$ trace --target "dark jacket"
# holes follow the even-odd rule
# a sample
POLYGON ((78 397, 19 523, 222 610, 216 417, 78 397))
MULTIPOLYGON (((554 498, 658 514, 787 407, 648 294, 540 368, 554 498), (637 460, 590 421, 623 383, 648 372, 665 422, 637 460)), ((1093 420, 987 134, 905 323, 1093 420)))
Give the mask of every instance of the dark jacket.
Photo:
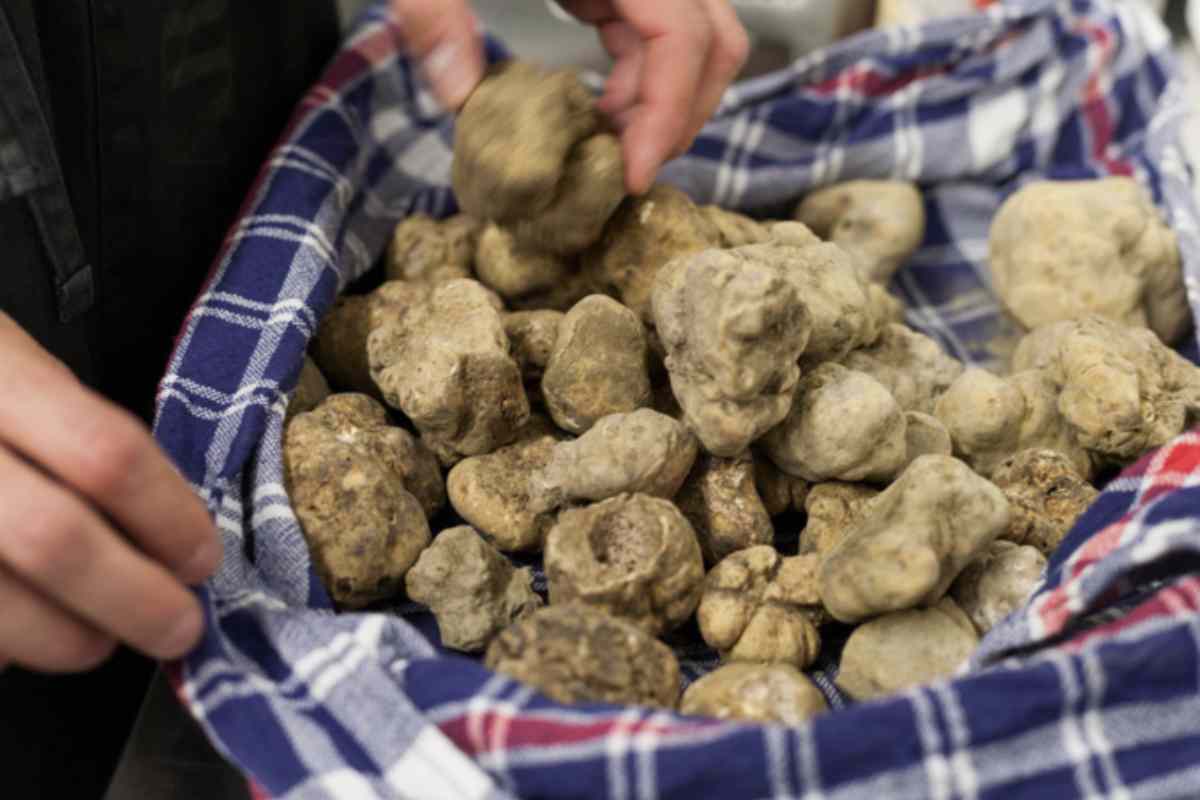
MULTIPOLYGON (((197 292, 255 172, 295 105, 332 53, 338 38, 336 10, 331 0, 0 0, 0 306, 93 386, 145 417, 151 412, 154 389, 187 308, 197 292)), ((100 797, 144 693, 151 665, 127 653, 88 675, 50 678, 11 669, 0 672, 0 752, 7 771, 0 795, 25 798, 100 797)))
POLYGON ((150 411, 155 381, 162 373, 174 336, 260 163, 299 97, 318 75, 338 39, 336 11, 331 0, 160 0, 138 3, 109 0, 0 0, 10 38, 0 29, 0 237, 4 251, 0 282, 0 306, 97 388, 145 416, 150 411), (65 187, 56 200, 55 173, 62 175, 65 187), (22 89, 31 87, 35 102, 22 102, 22 89), (79 233, 72 242, 70 219, 79 233))

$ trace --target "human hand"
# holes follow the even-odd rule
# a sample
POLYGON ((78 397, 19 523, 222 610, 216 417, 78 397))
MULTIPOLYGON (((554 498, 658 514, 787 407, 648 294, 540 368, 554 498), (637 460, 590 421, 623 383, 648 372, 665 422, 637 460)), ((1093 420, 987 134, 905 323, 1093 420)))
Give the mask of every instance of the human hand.
POLYGON ((168 659, 184 655, 202 633, 203 619, 198 603, 185 586, 207 579, 221 559, 221 544, 206 509, 136 419, 89 390, 6 315, 0 311, 0 610, 0 664, 11 662, 35 670, 61 672, 88 669, 106 659, 119 640, 154 658, 168 659))
MULTIPOLYGON (((616 61, 598 105, 621 133, 627 188, 636 195, 647 191, 664 161, 684 153, 716 108, 722 94, 743 64, 748 52, 748 37, 727 0, 561 0, 560 5, 580 20, 596 27, 601 42, 616 61)), ((459 109, 484 74, 484 58, 476 20, 466 0, 390 0, 406 46, 418 61, 440 102, 449 109, 459 109)))
POLYGON ((559 0, 562 7, 582 21, 595 26, 604 47, 616 61, 597 107, 611 117, 621 134, 627 188, 635 195, 649 190, 662 163, 685 152, 716 109, 722 95, 744 63, 749 49, 748 36, 727 0, 559 0))

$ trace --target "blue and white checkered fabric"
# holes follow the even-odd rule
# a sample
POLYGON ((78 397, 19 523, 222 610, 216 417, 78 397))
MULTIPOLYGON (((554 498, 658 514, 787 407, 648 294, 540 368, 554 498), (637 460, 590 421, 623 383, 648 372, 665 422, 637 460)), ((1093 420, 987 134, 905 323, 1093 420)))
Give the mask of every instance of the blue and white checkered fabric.
MULTIPOLYGON (((260 795, 283 798, 702 797, 841 798, 1200 797, 1200 586, 1191 576, 1200 554, 1200 440, 1188 436, 1121 477, 1081 522, 1050 570, 1043 592, 992 636, 965 675, 882 702, 841 709, 794 730, 689 719, 662 711, 594 706, 563 708, 469 660, 443 655, 406 620, 388 613, 333 615, 283 487, 281 438, 286 402, 318 320, 342 288, 376 263, 396 222, 411 213, 449 214, 452 123, 418 85, 381 3, 365 14, 323 79, 308 95, 262 173, 183 332, 159 393, 155 434, 209 504, 225 540, 225 564, 202 592, 209 632, 178 673, 181 694, 219 748, 248 774, 260 795)), ((902 177, 922 183, 930 212, 927 240, 893 286, 909 304, 909 320, 964 361, 995 361, 993 342, 1014 336, 990 293, 985 257, 988 222, 1004 196, 1029 179, 1130 174, 1147 186, 1180 237, 1191 304, 1200 311, 1200 240, 1188 173, 1177 138, 1184 104, 1175 86, 1166 30, 1137 4, 1082 0, 1011 0, 972 17, 856 37, 770 75, 734 87, 691 151, 662 174, 699 201, 783 216, 802 193, 817 185, 858 177, 902 177)))

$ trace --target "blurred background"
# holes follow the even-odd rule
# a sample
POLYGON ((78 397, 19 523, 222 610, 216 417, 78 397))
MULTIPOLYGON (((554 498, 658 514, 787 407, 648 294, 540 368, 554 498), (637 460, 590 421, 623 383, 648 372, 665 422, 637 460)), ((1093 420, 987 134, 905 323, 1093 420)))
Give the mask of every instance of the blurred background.
MULTIPOLYGON (((873 24, 877 10, 898 20, 910 15, 962 12, 981 0, 732 0, 751 36, 754 51, 743 72, 744 78, 779 68, 797 57, 873 24)), ((574 22, 553 3, 546 0, 472 0, 485 26, 503 40, 513 52, 552 65, 572 65, 604 71, 610 62, 591 30, 574 22)), ((1144 4, 1163 16, 1174 37, 1182 71, 1190 88, 1193 107, 1200 112, 1200 55, 1193 38, 1200 39, 1200 0, 1115 0, 1119 2, 1144 4)), ((1200 163, 1200 115, 1194 115, 1187 139, 1193 163, 1200 163)), ((344 24, 349 22, 370 0, 338 0, 344 24)))

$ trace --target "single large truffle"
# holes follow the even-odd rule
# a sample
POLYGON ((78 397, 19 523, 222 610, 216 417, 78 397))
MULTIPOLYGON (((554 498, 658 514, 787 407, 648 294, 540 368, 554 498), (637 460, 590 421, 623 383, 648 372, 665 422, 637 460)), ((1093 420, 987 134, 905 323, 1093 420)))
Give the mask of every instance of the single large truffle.
POLYGON ((654 320, 667 354, 665 361, 675 395, 690 426, 708 452, 721 457, 735 457, 787 416, 800 373, 797 361, 808 341, 811 322, 805 305, 787 277, 785 256, 778 249, 752 253, 745 248, 731 252, 712 250, 674 262, 661 273, 654 294, 654 320))
POLYGON ((612 217, 599 243, 583 256, 583 270, 595 276, 646 323, 652 322, 652 298, 658 273, 674 259, 696 253, 716 245, 710 238, 712 231, 711 224, 684 193, 670 186, 656 184, 644 196, 628 198, 612 217))
POLYGON ((431 538, 427 515, 435 512, 444 498, 436 461, 408 432, 388 425, 385 409, 365 395, 333 395, 313 411, 296 415, 285 429, 283 457, 287 490, 310 550, 316 572, 334 601, 342 608, 360 608, 393 595, 403 586, 404 576, 431 538))
POLYGON ((773 723, 796 726, 827 710, 827 704, 820 690, 799 670, 787 664, 734 663, 725 665, 695 681, 684 691, 679 710, 686 714, 752 722, 773 723))
POLYGON ((467 652, 482 651, 495 635, 511 623, 531 613, 544 604, 532 588, 532 571, 528 568, 517 569, 468 525, 441 531, 408 572, 405 581, 408 595, 411 599, 429 606, 437 621, 441 642, 446 647, 467 652))
POLYGON ((817 557, 810 555, 783 558, 771 546, 763 545, 739 551, 722 560, 707 576, 697 616, 703 640, 729 661, 782 662, 803 668, 811 664, 820 652, 820 639, 815 625, 825 619, 817 589, 817 557))
POLYGON ((1190 326, 1191 318, 1182 278, 1181 259, 1175 234, 1169 229, 1143 189, 1131 178, 1117 177, 1097 180, 1031 183, 1012 195, 995 215, 990 234, 990 264, 994 289, 1009 311, 1028 329, 1095 314, 1135 327, 1149 327, 1165 342, 1176 341, 1190 326))
POLYGON ((934 340, 903 325, 894 323, 884 326, 877 341, 871 346, 852 352, 843 359, 842 364, 848 368, 869 375, 887 388, 903 410, 932 414, 937 400, 964 371, 964 365, 944 352, 934 340))
POLYGON ((1059 394, 1052 380, 1043 370, 1024 370, 1003 378, 978 368, 969 368, 958 378, 936 403, 935 414, 950 434, 956 454, 982 475, 991 476, 1001 462, 1015 452, 1032 448, 1053 450, 1064 455, 1081 474, 1090 477, 1094 470, 1092 458, 1078 442, 1071 427, 1060 411, 1059 394))
POLYGON ((798 385, 791 410, 786 419, 766 435, 762 442, 763 450, 782 471, 813 482, 838 481, 887 482, 900 472, 907 462, 906 417, 887 389, 871 377, 830 362, 805 375, 798 385))
POLYGON ((624 195, 623 167, 619 143, 613 135, 602 131, 592 95, 572 71, 547 69, 514 60, 501 65, 486 76, 465 103, 456 122, 452 184, 461 207, 474 217, 508 227, 526 249, 562 254, 576 253, 595 242, 624 195))
POLYGON ((509 350, 509 344, 493 295, 473 280, 455 280, 437 287, 425 302, 415 305, 399 318, 384 321, 369 334, 367 347, 372 376, 390 405, 403 411, 446 465, 468 456, 486 454, 512 441, 531 413, 519 369, 509 350))
POLYGON ((754 462, 748 455, 738 459, 723 459, 703 454, 697 461, 675 499, 677 505, 691 523, 695 530, 707 563, 714 564, 733 552, 757 545, 770 544, 775 535, 770 516, 756 488, 754 462))
POLYGON ((569 311, 560 323, 555 345, 542 378, 542 392, 549 412, 560 427, 573 433, 584 433, 602 417, 649 406, 653 400, 647 366, 646 337, 642 324, 632 312, 612 299, 601 295, 593 295, 581 301, 569 311))
POLYGON ((539 550, 556 516, 548 511, 534 511, 530 498, 530 474, 547 466, 561 436, 546 419, 535 416, 519 433, 517 441, 492 453, 465 459, 456 464, 447 476, 447 491, 454 510, 465 520, 487 536, 501 550, 507 552, 539 550))
POLYGON ((434 285, 457 279, 471 278, 476 246, 480 227, 477 221, 463 214, 456 215, 445 220, 435 220, 427 215, 418 213, 403 220, 395 228, 385 263, 386 275, 389 280, 424 282, 434 285))
POLYGON ((1036 588, 1046 567, 1046 558, 1037 549, 998 539, 979 557, 965 568, 950 589, 950 595, 971 620, 980 635, 985 634, 1006 617, 1021 607, 1036 588))
POLYGON ((880 494, 879 490, 865 485, 833 482, 815 485, 809 491, 804 506, 807 513, 807 523, 801 535, 800 553, 816 553, 821 559, 836 547, 861 520, 869 507, 869 503, 880 494))
POLYGON ((817 235, 839 245, 854 257, 865 275, 872 281, 886 283, 921 244, 924 238, 926 221, 922 196, 915 185, 903 181, 856 180, 830 186, 814 192, 806 197, 796 210, 796 219, 808 225, 817 235))
POLYGON ((1017 544, 1032 546, 1049 558, 1054 552, 1078 519, 1098 498, 1099 492, 1082 478, 1068 459, 1055 451, 1031 449, 1021 451, 1000 463, 993 475, 994 482, 1004 493, 1009 502, 1012 513, 1012 522, 1002 537, 1017 544))
POLYGON ((970 656, 980 641, 969 618, 950 598, 944 598, 933 607, 892 613, 866 623, 852 633, 843 650, 836 684, 855 700, 869 700, 951 676, 970 656))
POLYGON ((1074 438, 1097 462, 1123 465, 1139 458, 1144 452, 1167 443, 1194 422, 1200 409, 1200 369, 1161 343, 1154 333, 1144 328, 1129 327, 1096 315, 1046 326, 1031 333, 1019 343, 1013 357, 1014 370, 1036 370, 1046 377, 1057 400, 1057 407, 1074 438))
POLYGON ((635 624, 582 604, 546 607, 515 623, 493 640, 487 651, 485 663, 488 667, 531 685, 553 700, 564 703, 596 702, 654 706, 670 708, 675 706, 680 690, 681 678, 679 665, 672 651, 635 624))
POLYGON ((674 629, 690 617, 699 601, 705 574, 699 546, 690 524, 669 501, 642 495, 624 495, 586 507, 562 512, 546 541, 545 564, 551 603, 560 604, 578 601, 628 619, 655 635, 674 629))
POLYGON ((599 501, 624 493, 638 493, 667 498, 674 497, 687 476, 697 455, 697 444, 690 432, 678 421, 649 409, 641 409, 628 414, 613 414, 602 419, 580 438, 556 444, 548 462, 529 476, 529 503, 534 512, 546 511, 573 501, 599 501))
POLYGON ((855 622, 875 615, 937 603, 960 572, 1008 527, 1011 518, 1008 503, 1001 490, 952 457, 924 456, 916 460, 885 492, 871 501, 866 514, 821 563, 819 587, 822 602, 833 616, 842 622, 855 622))

